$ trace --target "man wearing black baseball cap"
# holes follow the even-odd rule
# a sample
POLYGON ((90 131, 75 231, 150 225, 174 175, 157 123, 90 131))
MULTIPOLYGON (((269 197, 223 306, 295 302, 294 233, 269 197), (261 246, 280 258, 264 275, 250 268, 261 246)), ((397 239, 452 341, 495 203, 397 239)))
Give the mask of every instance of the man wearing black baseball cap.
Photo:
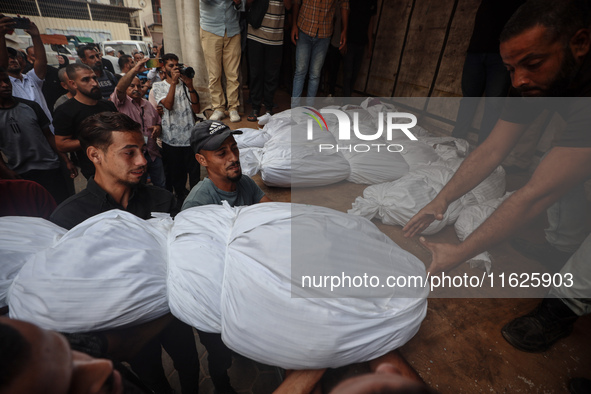
MULTIPOLYGON (((223 122, 208 120, 197 124, 191 129, 190 145, 194 152, 197 161, 206 168, 208 176, 191 190, 183 204, 181 210, 203 205, 214 204, 221 204, 225 200, 232 206, 242 206, 271 201, 250 177, 242 175, 237 144, 233 135, 243 133, 239 130, 232 130, 223 122)), ((232 363, 232 357, 230 349, 226 347, 221 338, 221 334, 209 333, 197 329, 200 341, 208 351, 208 363, 210 376, 217 392, 231 393, 235 392, 231 386, 227 371, 232 363)))
POLYGON ((243 133, 239 130, 232 130, 222 122, 208 120, 195 125, 191 134, 190 143, 197 161, 206 168, 208 175, 203 181, 198 183, 190 192, 182 206, 182 210, 196 206, 211 204, 220 204, 225 200, 232 206, 242 206, 271 201, 250 177, 242 175, 237 145, 233 135, 243 133))

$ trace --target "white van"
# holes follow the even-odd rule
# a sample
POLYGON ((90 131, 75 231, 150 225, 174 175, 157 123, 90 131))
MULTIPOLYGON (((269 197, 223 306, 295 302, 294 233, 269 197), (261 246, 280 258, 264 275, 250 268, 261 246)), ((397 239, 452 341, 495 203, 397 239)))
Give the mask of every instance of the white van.
POLYGON ((111 41, 104 41, 100 43, 101 50, 104 56, 105 53, 104 50, 106 46, 112 47, 115 51, 117 56, 118 51, 121 50, 127 55, 131 55, 136 52, 143 52, 147 56, 149 56, 149 52, 148 47, 146 43, 142 41, 124 40, 115 40, 111 41))

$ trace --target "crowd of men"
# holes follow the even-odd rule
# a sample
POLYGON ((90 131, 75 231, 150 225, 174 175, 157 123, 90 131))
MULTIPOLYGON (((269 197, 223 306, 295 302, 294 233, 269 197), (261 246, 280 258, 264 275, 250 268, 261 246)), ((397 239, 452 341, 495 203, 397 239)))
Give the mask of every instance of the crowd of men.
MULTIPOLYGON (((91 45, 78 48, 80 63, 64 64, 49 73, 44 46, 34 22, 27 31, 33 42, 26 55, 6 46, 5 36, 14 27, 12 18, 0 16, 0 150, 7 160, 0 158, 0 192, 10 196, 1 209, 6 214, 45 217, 68 230, 96 214, 118 208, 147 220, 153 211, 174 214, 199 205, 228 203, 233 207, 271 201, 250 177, 242 175, 234 131, 221 121, 228 111, 231 122, 239 121, 238 106, 239 70, 241 54, 239 13, 256 2, 236 0, 201 1, 201 38, 208 71, 213 113, 207 121, 196 122, 201 108, 191 74, 181 72, 176 54, 163 54, 158 70, 147 70, 144 54, 115 56, 113 48, 107 47, 105 57, 91 45), (74 195, 72 182, 79 170, 87 180, 86 189, 74 195), (51 102, 43 89, 51 73, 51 83, 62 88, 51 102), (153 83, 146 86, 137 75, 144 73, 153 83), (200 165, 207 170, 207 178, 200 182, 200 165), (221 82, 222 70, 226 77, 225 96, 221 82)), ((586 226, 583 182, 591 176, 591 120, 585 98, 591 91, 591 38, 589 5, 583 0, 563 1, 529 0, 512 15, 501 32, 499 52, 519 99, 503 110, 497 123, 433 201, 418 212, 403 229, 407 237, 419 234, 433 221, 442 219, 448 206, 484 180, 510 152, 533 119, 551 103, 566 122, 566 129, 556 140, 525 186, 513 193, 469 238, 458 244, 441 244, 419 239, 432 253, 430 273, 449 271, 471 257, 510 237, 523 225, 548 209, 547 243, 538 246, 521 240, 515 247, 524 254, 544 262, 551 260, 576 278, 573 286, 556 286, 532 313, 515 319, 502 328, 503 337, 516 348, 530 352, 545 351, 571 332, 577 317, 591 313, 591 237, 586 226), (536 96, 563 97, 561 101, 535 100, 536 96)), ((0 319, 0 392, 32 392, 50 376, 56 389, 94 385, 96 392, 150 392, 172 392, 162 368, 161 346, 170 354, 178 371, 183 392, 198 392, 199 361, 191 328, 169 315, 153 323, 121 331, 82 334, 64 337, 22 322, 0 319), (130 334, 139 338, 134 349, 118 348, 130 334), (128 362, 136 375, 100 356, 128 362), (89 366, 97 369, 91 374, 78 373, 89 366), (40 368, 35 375, 25 364, 40 368), (54 361, 41 360, 51 353, 54 361)), ((297 2, 269 0, 267 8, 250 17, 247 39, 251 57, 251 121, 259 116, 262 106, 272 114, 283 40, 285 9, 294 9, 291 38, 296 46, 293 97, 300 98, 308 74, 308 98, 317 94, 319 76, 334 32, 333 17, 340 10, 339 51, 352 41, 362 48, 373 39, 371 32, 375 4, 349 21, 349 10, 360 7, 359 2, 345 0, 297 2), (351 41, 350 30, 369 37, 351 41)), ((199 332, 199 338, 209 352, 209 371, 217 392, 233 392, 227 372, 233 359, 218 334, 199 332)), ((429 392, 425 387, 418 385, 415 392, 429 392)))

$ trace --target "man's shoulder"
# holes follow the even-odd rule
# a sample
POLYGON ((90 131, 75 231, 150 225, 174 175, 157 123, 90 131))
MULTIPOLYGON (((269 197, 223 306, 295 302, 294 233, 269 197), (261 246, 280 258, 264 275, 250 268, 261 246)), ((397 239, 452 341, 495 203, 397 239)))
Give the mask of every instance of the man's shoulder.
POLYGON ((97 202, 99 200, 87 189, 85 189, 62 202, 54 211, 50 217, 50 221, 60 226, 69 230, 78 224, 100 212, 100 207, 97 202))
POLYGON ((21 105, 25 105, 29 107, 34 110, 41 110, 41 108, 39 104, 33 101, 13 96, 14 101, 16 101, 16 105, 12 108, 16 108, 21 105))
POLYGON ((219 204, 221 200, 212 181, 208 178, 205 178, 192 188, 190 192, 186 198, 182 206, 181 210, 184 210, 188 208, 205 205, 215 204, 219 204))

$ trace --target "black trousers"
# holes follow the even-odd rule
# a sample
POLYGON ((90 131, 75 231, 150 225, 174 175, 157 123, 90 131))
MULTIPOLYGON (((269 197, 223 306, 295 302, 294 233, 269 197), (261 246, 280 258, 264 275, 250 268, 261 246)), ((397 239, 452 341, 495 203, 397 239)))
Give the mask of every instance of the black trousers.
POLYGON ((192 328, 175 318, 160 334, 144 347, 136 357, 129 362, 133 370, 139 378, 154 390, 157 394, 170 392, 171 388, 166 378, 162 364, 162 346, 172 359, 174 367, 178 373, 181 387, 183 394, 196 394, 199 390, 199 358, 196 348, 195 337, 192 328))
POLYGON ((19 174, 24 179, 36 182, 42 186, 51 194, 58 205, 69 197, 68 186, 60 168, 55 169, 45 170, 32 170, 19 174))
POLYGON ((221 338, 221 334, 208 333, 198 330, 197 330, 200 341, 206 349, 208 353, 208 367, 210 376, 213 383, 218 390, 228 386, 229 382, 227 371, 231 366, 232 362, 232 352, 223 342, 221 338))
POLYGON ((343 97, 350 97, 354 87, 355 82, 359 73, 363 60, 366 44, 351 43, 347 43, 347 52, 344 57, 343 62, 344 62, 343 77, 343 97))
POLYGON ((283 45, 268 45, 249 39, 247 40, 248 50, 249 72, 250 77, 249 81, 250 95, 253 109, 260 110, 261 104, 265 105, 267 111, 272 111, 274 104, 274 96, 279 83, 279 75, 281 66, 283 45))
POLYGON ((190 187, 191 189, 200 181, 200 167, 190 146, 184 147, 176 147, 163 143, 162 156, 164 162, 166 181, 166 188, 170 191, 174 190, 179 200, 184 199, 188 193, 186 188, 187 176, 188 174, 190 187))

